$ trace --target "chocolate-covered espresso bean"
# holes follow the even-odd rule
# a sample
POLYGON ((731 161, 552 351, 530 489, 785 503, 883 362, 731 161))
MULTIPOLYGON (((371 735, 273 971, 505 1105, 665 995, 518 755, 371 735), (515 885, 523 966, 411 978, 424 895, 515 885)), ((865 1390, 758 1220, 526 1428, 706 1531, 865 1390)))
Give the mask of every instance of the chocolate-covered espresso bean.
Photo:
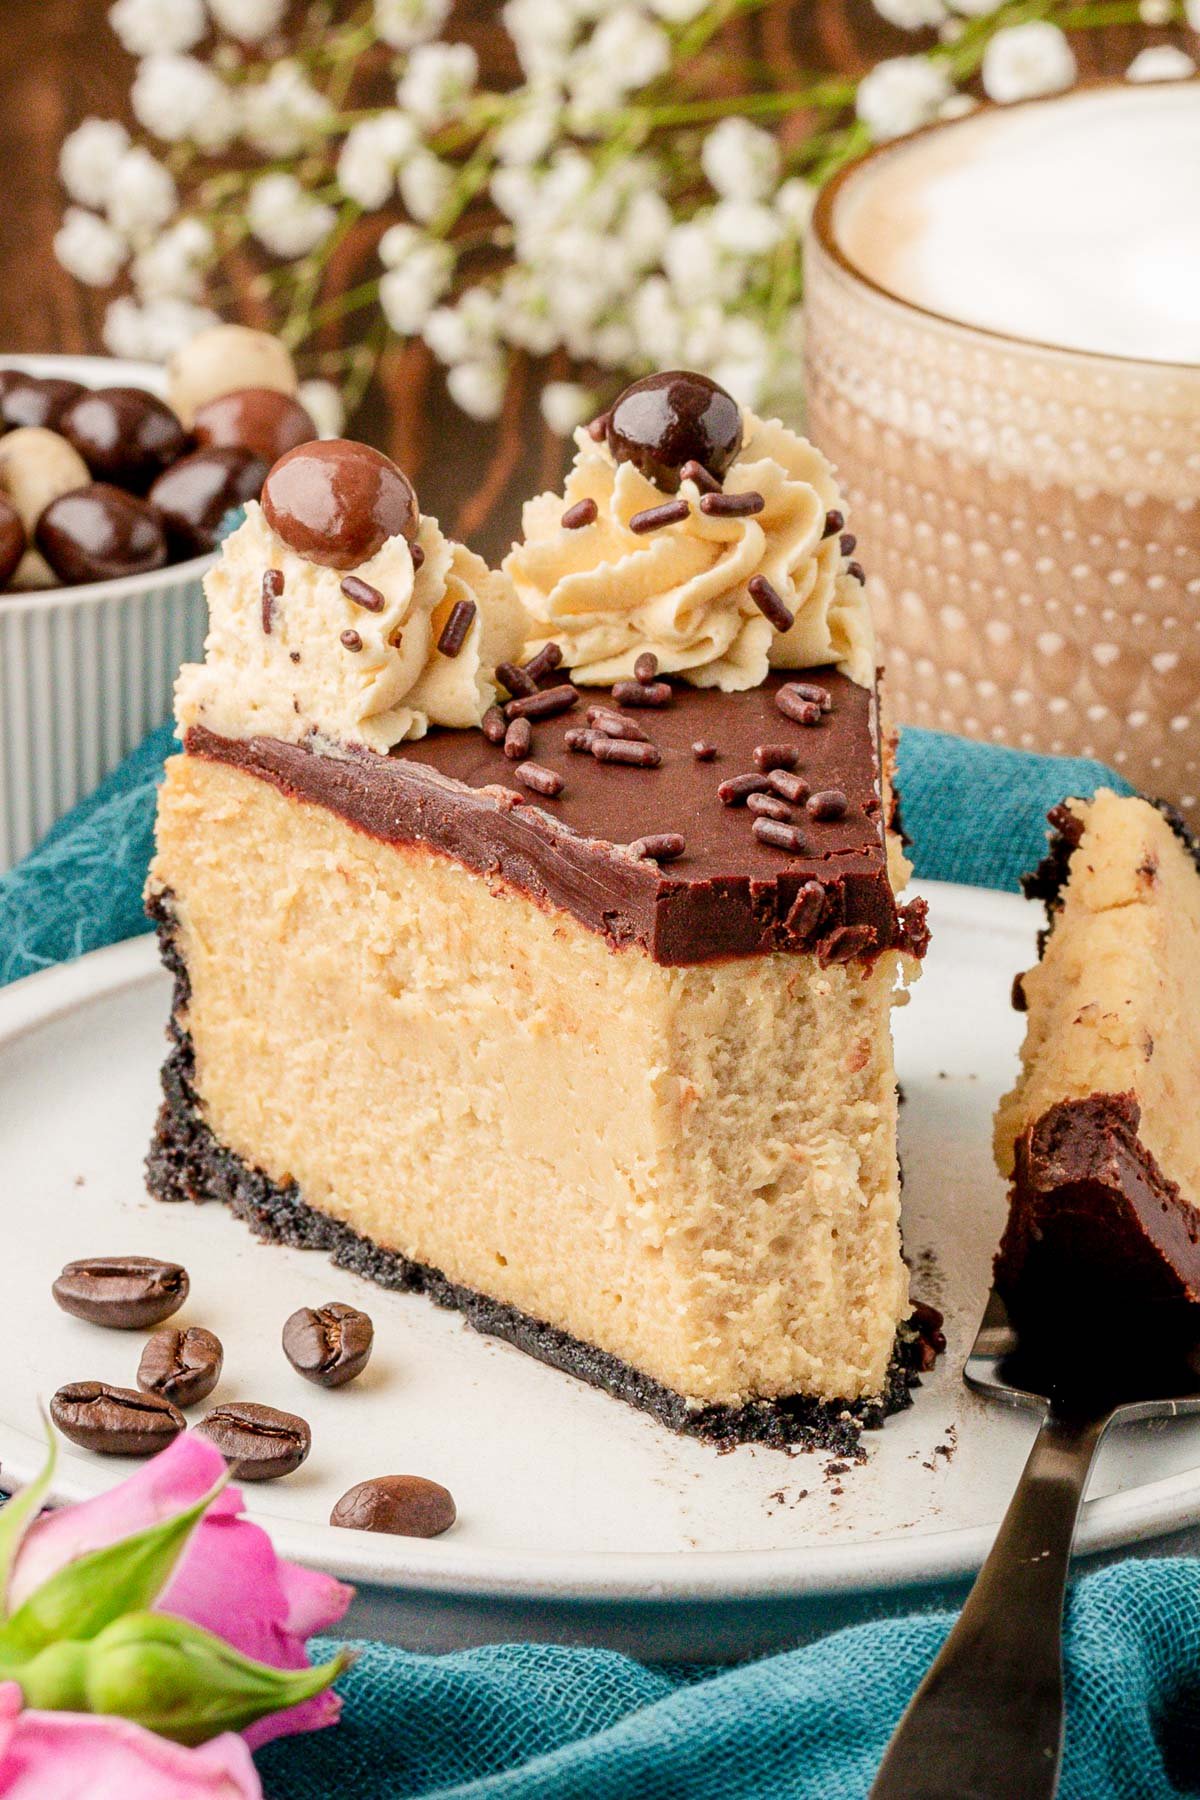
POLYGON ((388 539, 401 534, 411 543, 416 536, 420 521, 416 495, 406 476, 390 459, 370 447, 349 440, 335 439, 311 442, 289 452, 270 471, 262 492, 263 510, 272 529, 297 553, 316 563, 338 569, 351 569, 373 557, 388 539))
POLYGON ((69 491, 51 502, 42 513, 35 528, 35 543, 56 575, 67 585, 132 575, 159 568, 167 561, 166 533, 157 512, 147 502, 106 483, 95 483, 69 491))
POLYGON ((50 1402, 50 1415, 56 1427, 72 1442, 99 1454, 148 1457, 168 1446, 187 1426, 178 1408, 162 1397, 93 1380, 65 1385, 56 1392, 50 1402))
POLYGON ((190 1285, 186 1270, 179 1264, 142 1256, 98 1256, 69 1262, 53 1284, 52 1293, 60 1309, 97 1325, 119 1329, 137 1329, 157 1325, 176 1312, 187 1298, 190 1285))
POLYGON ((299 400, 266 387, 240 389, 209 400, 197 409, 194 420, 196 442, 203 448, 237 448, 250 451, 264 460, 268 467, 292 449, 317 439, 317 430, 311 417, 299 400))
POLYGON ((183 454, 188 438, 178 418, 165 403, 141 388, 114 386, 81 393, 61 412, 56 429, 76 447, 96 479, 142 493, 163 469, 183 454))
POLYGON ((362 1481, 346 1492, 333 1507, 329 1524, 338 1527, 398 1535, 427 1538, 439 1535, 453 1525, 457 1516, 454 1499, 446 1488, 428 1479, 415 1476, 385 1476, 362 1481))
POLYGON ((308 1423, 298 1416, 263 1405, 247 1402, 230 1402, 212 1409, 194 1429, 215 1445, 230 1465, 236 1478, 245 1481, 273 1480, 293 1472, 305 1461, 311 1447, 311 1432, 308 1423))
POLYGON ((373 1323, 366 1313, 344 1303, 332 1302, 317 1308, 302 1308, 293 1313, 284 1325, 282 1337, 283 1349, 290 1363, 306 1379, 323 1388, 338 1388, 353 1380, 367 1365, 373 1346, 373 1323))
POLYGON ((182 1409, 191 1406, 207 1398, 216 1386, 223 1368, 223 1347, 216 1335, 202 1327, 167 1328, 155 1332, 145 1343, 137 1373, 137 1385, 142 1392, 160 1395, 182 1409))
POLYGON ((657 486, 672 494, 679 489, 683 465, 693 461, 720 482, 737 455, 742 439, 741 411, 733 397, 709 378, 692 372, 672 371, 646 377, 625 389, 605 418, 605 436, 614 460, 631 462, 657 486))
POLYGON ((0 590, 6 587, 19 564, 26 549, 26 534, 20 515, 8 498, 0 494, 0 590))
POLYGON ((0 415, 6 428, 13 429, 25 426, 37 426, 58 429, 59 419, 68 406, 80 395, 87 391, 81 384, 64 378, 35 376, 19 372, 8 372, 8 378, 0 392, 0 415))
POLYGON ((147 498, 160 514, 172 549, 179 555, 192 556, 206 553, 215 547, 221 522, 232 509, 259 495, 269 464, 249 450, 227 447, 201 450, 180 459, 156 479, 147 498))

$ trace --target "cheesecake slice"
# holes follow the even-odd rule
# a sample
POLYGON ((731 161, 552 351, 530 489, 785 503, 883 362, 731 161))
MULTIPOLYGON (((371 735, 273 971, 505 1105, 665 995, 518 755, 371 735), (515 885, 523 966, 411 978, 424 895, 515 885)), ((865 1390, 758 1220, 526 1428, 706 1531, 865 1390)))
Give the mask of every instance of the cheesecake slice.
POLYGON ((328 1250, 342 1266, 461 1309, 473 1324, 645 1409, 673 1428, 711 1437, 840 1446, 906 1399, 917 1357, 900 1235, 891 1005, 926 946, 922 905, 899 906, 866 601, 828 516, 837 492, 812 447, 774 427, 738 417, 748 454, 676 484, 686 515, 646 531, 636 517, 667 492, 596 438, 581 433, 575 492, 545 504, 503 571, 488 571, 415 512, 378 545, 349 519, 324 543, 304 485, 279 464, 209 581, 212 623, 204 666, 183 672, 178 699, 184 751, 167 766, 148 899, 177 982, 162 1107, 148 1169, 160 1199, 223 1200, 265 1237, 328 1250), (808 660, 771 666, 777 638, 745 584, 764 568, 808 660), (590 687, 567 676, 591 655, 603 672, 590 687), (523 718, 532 737, 512 755, 501 740, 523 718), (449 622, 470 610, 469 638, 458 648, 449 622), (703 512, 701 493, 750 496, 703 512), (343 539, 355 535, 362 558, 348 573, 343 539), (553 531, 566 537, 554 583, 553 531), (585 498, 584 524, 559 523, 585 498))
POLYGON ((1060 1306, 1084 1289, 1095 1298, 1116 1303, 1200 1301, 1200 1136, 1196 1128, 1196 1099, 1200 1091, 1200 1042, 1194 1000, 1200 956, 1200 851, 1176 814, 1138 797, 1122 797, 1102 788, 1090 802, 1071 798, 1052 811, 1050 853, 1026 885, 1029 895, 1046 901, 1049 917, 1038 964, 1015 983, 1014 1002, 1028 1017, 1020 1080, 999 1106, 994 1134, 998 1165, 1011 1182, 1009 1219, 996 1261, 995 1283, 1012 1305, 1029 1309, 1060 1306))

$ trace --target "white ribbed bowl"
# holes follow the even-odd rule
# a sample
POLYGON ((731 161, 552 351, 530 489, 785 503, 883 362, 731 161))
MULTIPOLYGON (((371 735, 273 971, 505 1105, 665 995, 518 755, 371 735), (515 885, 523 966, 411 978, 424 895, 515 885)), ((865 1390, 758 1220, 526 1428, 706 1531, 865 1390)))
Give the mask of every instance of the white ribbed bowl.
MULTIPOLYGON (((201 580, 215 558, 208 554, 136 576, 75 586, 0 594, 0 872, 29 852, 57 819, 86 795, 151 729, 169 716, 175 675, 182 661, 200 657, 207 624, 201 580)), ((0 366, 72 379, 89 386, 129 385, 163 393, 164 371, 156 365, 94 356, 0 356, 0 366)))

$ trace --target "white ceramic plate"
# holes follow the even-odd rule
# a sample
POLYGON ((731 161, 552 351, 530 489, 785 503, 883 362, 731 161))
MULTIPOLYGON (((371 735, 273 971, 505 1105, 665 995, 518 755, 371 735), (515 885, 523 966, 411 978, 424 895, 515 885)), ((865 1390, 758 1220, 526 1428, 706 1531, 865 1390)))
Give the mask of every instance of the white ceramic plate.
MULTIPOLYGON (((220 1207, 170 1208, 146 1198, 141 1168, 153 1121, 169 985, 143 939, 15 985, 0 995, 0 1465, 7 1476, 26 1479, 43 1456, 37 1407, 64 1381, 92 1377, 132 1385, 141 1335, 98 1331, 57 1311, 48 1289, 62 1262, 83 1254, 140 1252, 180 1259, 192 1273, 191 1297, 178 1322, 206 1323, 223 1338, 227 1364, 216 1399, 245 1397, 301 1412, 313 1423, 313 1454, 294 1478, 246 1490, 248 1505, 284 1552, 361 1584, 355 1628, 429 1648, 518 1635, 601 1642, 649 1655, 710 1658, 764 1649, 963 1575, 977 1567, 1011 1492, 1033 1432, 1029 1418, 980 1403, 962 1387, 960 1368, 980 1313, 1004 1202, 989 1150, 992 1103, 1011 1079, 1021 1023, 1008 1009, 1011 975, 1031 959, 1036 913, 1012 897, 930 884, 935 943, 911 1005, 898 1014, 908 1245, 915 1264, 914 1293, 946 1309, 950 1351, 906 1411, 866 1438, 867 1464, 831 1474, 832 1457, 743 1447, 729 1454, 672 1435, 628 1407, 471 1330, 424 1299, 386 1293, 330 1267, 323 1256, 262 1245, 220 1207), (325 1525, 332 1503, 355 1479, 402 1471, 441 1479, 458 1499, 459 1524, 441 1539, 423 1542, 336 1531, 325 1525), (364 1378, 337 1394, 306 1385, 283 1360, 278 1333, 290 1310, 334 1297, 364 1305, 376 1320, 376 1353, 364 1378)), ((1143 1540, 1200 1518, 1200 1420, 1122 1431, 1104 1448, 1081 1525, 1081 1546, 1091 1552, 1143 1540)), ((131 1465, 70 1450, 61 1461, 60 1498, 82 1498, 120 1479, 131 1465)))

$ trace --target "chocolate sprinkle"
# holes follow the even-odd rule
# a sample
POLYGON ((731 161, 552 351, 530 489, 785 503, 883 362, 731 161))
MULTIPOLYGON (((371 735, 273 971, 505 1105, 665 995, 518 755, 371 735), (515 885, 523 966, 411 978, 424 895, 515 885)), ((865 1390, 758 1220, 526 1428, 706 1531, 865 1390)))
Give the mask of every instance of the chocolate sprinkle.
POLYGON ((637 680, 618 680, 613 685, 612 696, 619 704, 630 707, 659 708, 668 706, 671 702, 672 692, 670 685, 664 681, 644 682, 637 680))
POLYGON ((749 595, 765 618, 781 633, 789 631, 794 624, 795 616, 769 581, 762 574, 755 574, 746 585, 749 595))
POLYGON ((808 796, 809 784, 803 776, 780 769, 771 771, 768 778, 770 789, 791 804, 799 804, 808 796))
POLYGON ((861 563, 857 561, 853 561, 847 564, 846 573, 861 584, 865 585, 866 581, 866 573, 861 563))
POLYGON ((695 460, 689 460, 682 465, 679 471, 681 481, 689 480, 704 493, 716 493, 721 491, 721 484, 702 464, 695 460))
POLYGON ((568 728, 564 734, 564 744, 568 751, 575 752, 589 752, 598 733, 591 729, 580 727, 568 728))
POLYGON ((775 770, 793 770, 799 759, 799 747, 781 743, 758 744, 753 751, 753 758, 756 768, 763 773, 769 773, 775 770))
POLYGON ((409 546, 414 573, 420 570, 425 560, 425 552, 420 543, 413 541, 409 546))
POLYGON ((563 658, 561 647, 555 642, 551 641, 542 646, 523 666, 525 672, 535 683, 551 673, 561 665, 563 658))
POLYGON ((537 690, 537 680, 526 669, 511 662, 506 661, 497 664, 495 671, 496 678, 514 697, 524 697, 534 694, 537 690))
POLYGON ((348 651, 357 653, 363 649, 363 640, 359 633, 352 628, 347 628, 340 633, 340 642, 348 651))
POLYGON ((464 598, 455 603, 447 619, 437 644, 438 652, 448 658, 456 658, 461 651, 477 612, 476 602, 464 598))
POLYGON ((721 783, 717 790, 718 797, 725 806, 743 805, 750 794, 766 792, 770 785, 765 775, 747 773, 727 780, 721 783))
POLYGON ((725 517, 736 517, 752 515, 762 511, 765 503, 762 493, 753 490, 739 493, 720 492, 703 494, 699 503, 701 511, 708 516, 725 517))
POLYGON ((827 512, 824 523, 822 538, 827 539, 841 532, 845 524, 844 514, 839 510, 834 509, 827 512))
POLYGON ((775 703, 778 710, 798 724, 808 728, 821 724, 822 712, 820 705, 816 702, 805 698, 794 685, 789 684, 779 689, 775 697, 775 703))
POLYGON ((582 499, 567 508, 562 515, 560 522, 563 528, 570 530, 580 529, 589 525, 595 521, 598 515, 598 508, 595 499, 589 496, 582 499))
POLYGON ((755 815, 773 819, 783 822, 792 822, 794 815, 791 807, 773 793, 754 792, 745 799, 748 810, 755 815))
POLYGON ((647 742, 636 742, 594 734, 590 749, 594 759, 602 763, 617 763, 634 767, 655 768, 662 763, 662 752, 657 745, 647 742))
POLYGON ((618 738, 641 742, 651 742, 648 734, 633 720, 609 708, 594 704, 587 709, 587 722, 598 731, 611 738, 618 738))
POLYGON ((629 530, 635 534, 641 535, 680 522, 688 517, 691 510, 689 502, 682 497, 640 511, 632 515, 628 523, 629 530))
POLYGON ((535 762, 526 761, 518 764, 514 772, 517 778, 524 786, 546 797, 556 797, 562 792, 565 785, 563 777, 555 771, 535 762))
POLYGON ((495 744, 502 744, 505 740, 508 725, 502 710, 497 704, 487 708, 480 726, 487 741, 495 744))
POLYGON ((691 747, 694 758, 700 762, 710 762, 716 759, 717 753, 717 746, 713 743, 701 740, 693 743, 691 747))
POLYGON ((801 885, 787 916, 786 923, 788 929, 802 943, 815 933, 825 908, 825 893, 820 883, 811 880, 801 885))
POLYGON ((658 672, 658 658, 653 652, 647 651, 642 653, 636 658, 634 666, 634 676, 641 684, 648 684, 653 682, 658 672))
POLYGON ((532 726, 527 718, 517 717, 508 726, 503 745, 503 753, 509 760, 520 761, 527 757, 532 744, 532 726))
POLYGON ((848 809, 848 799, 841 789, 830 789, 813 793, 807 802, 806 810, 813 819, 823 821, 832 821, 844 818, 848 809))
POLYGON ((271 635, 275 602, 284 592, 284 577, 282 571, 272 567, 263 573, 261 588, 261 611, 262 629, 265 635, 271 635))
POLYGON ((571 709, 579 699, 579 692, 573 685, 566 683, 547 689, 539 690, 508 702, 505 708, 506 717, 510 720, 520 717, 535 719, 551 718, 571 709))
POLYGON ((603 440, 606 434, 608 413, 602 413, 588 423, 585 429, 592 440, 598 442, 603 440))
POLYGON ((678 859, 685 853, 686 845, 684 837, 677 833, 658 833, 645 836, 634 841, 630 846, 630 850, 635 856, 661 863, 678 859))
POLYGON ((798 826, 766 818, 756 818, 752 827, 754 835, 760 842, 795 855, 803 854, 806 846, 803 834, 798 826))
POLYGON ((853 553, 857 545, 857 537, 852 533, 846 532, 840 538, 840 549, 843 556, 850 557, 853 553))
POLYGON ((828 712, 832 710, 832 698, 828 689, 817 684, 801 682, 792 682, 787 685, 803 699, 813 702, 820 706, 822 712, 828 712))
POLYGON ((380 613, 384 608, 386 603, 384 595, 376 588, 360 578, 353 575, 348 575, 342 579, 340 585, 341 591, 346 598, 363 609, 373 613, 380 613))

